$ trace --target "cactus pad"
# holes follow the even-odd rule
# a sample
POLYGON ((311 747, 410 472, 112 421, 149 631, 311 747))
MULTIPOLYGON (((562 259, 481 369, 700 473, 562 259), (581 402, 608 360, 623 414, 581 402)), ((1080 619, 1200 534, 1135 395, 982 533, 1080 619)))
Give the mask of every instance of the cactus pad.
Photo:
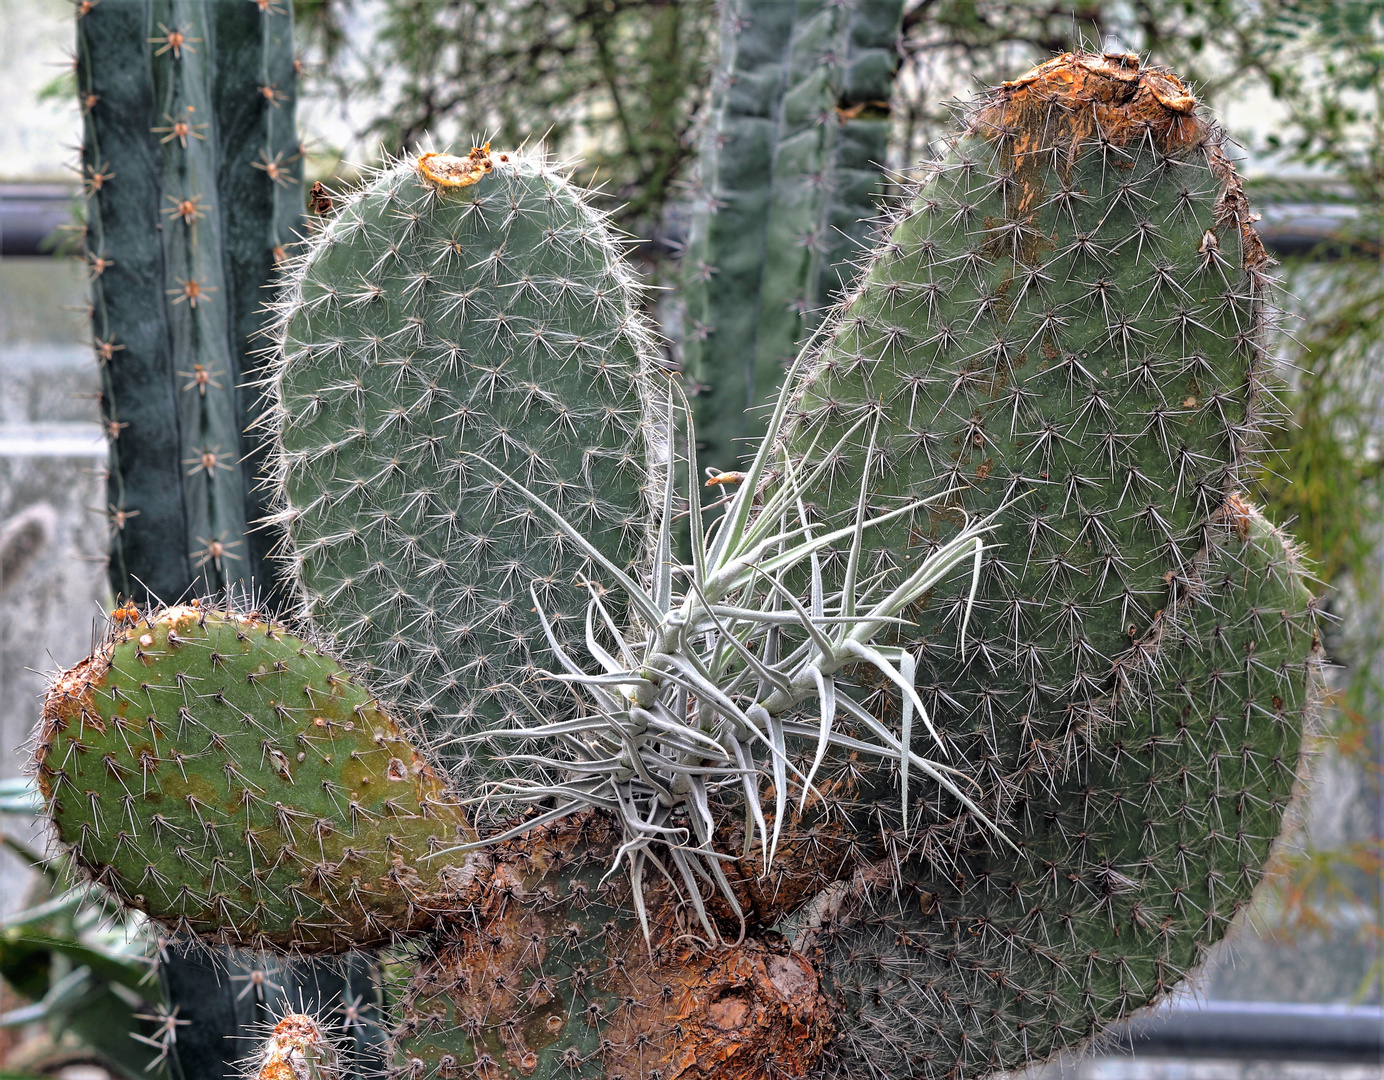
MULTIPOLYGON (((603 217, 545 160, 477 149, 464 158, 433 154, 399 163, 338 204, 297 264, 280 315, 281 353, 273 384, 279 433, 279 516, 292 536, 291 562, 304 610, 367 675, 374 690, 415 713, 440 757, 452 766, 469 765, 468 783, 508 769, 458 737, 527 717, 505 687, 530 681, 545 650, 532 591, 551 604, 564 638, 584 605, 585 560, 499 474, 478 464, 476 454, 528 486, 571 518, 603 553, 625 566, 642 553, 646 441, 659 431, 647 419, 642 388, 653 340, 637 312, 636 288, 603 217)), ((562 707, 559 693, 540 690, 554 711, 562 707)))
POLYGON ((1163 678, 1151 701, 1123 709, 1124 723, 1098 732, 1086 761, 1066 774, 1037 784, 1019 812, 1026 827, 1022 861, 973 850, 944 863, 906 862, 896 893, 873 896, 873 908, 852 910, 851 901, 819 930, 824 981, 847 1004, 827 1074, 845 1078, 912 1068, 919 1077, 976 1076, 1024 1065, 1081 1043, 1130 1012, 1164 998, 1224 933, 1258 882, 1295 787, 1304 713, 1312 707, 1319 651, 1311 599, 1290 544, 1254 510, 1235 499, 1211 532, 1208 546, 1190 561, 1159 621, 1156 665, 1163 678))
POLYGON ((443 794, 442 783, 376 702, 338 663, 283 627, 252 615, 183 605, 144 615, 122 608, 106 641, 94 656, 58 677, 48 694, 38 738, 37 773, 60 837, 80 866, 125 902, 178 929, 227 942, 327 951, 388 941, 394 934, 429 927, 437 904, 463 886, 464 870, 447 871, 419 857, 469 836, 465 820, 443 794))

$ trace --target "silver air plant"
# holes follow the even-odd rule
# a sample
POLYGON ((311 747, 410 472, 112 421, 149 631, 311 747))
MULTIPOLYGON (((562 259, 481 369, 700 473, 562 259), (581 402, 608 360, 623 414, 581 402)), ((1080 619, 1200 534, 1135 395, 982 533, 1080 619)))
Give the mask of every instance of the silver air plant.
MULTIPOLYGON (((965 519, 961 529, 891 589, 887 572, 867 576, 862 569, 863 542, 869 530, 950 496, 950 491, 876 514, 869 509, 870 469, 861 478, 853 523, 832 530, 809 523, 806 496, 827 479, 829 464, 871 420, 863 418, 827 454, 804 454, 801 469, 781 451, 778 439, 788 407, 782 396, 758 455, 709 530, 697 511, 689 515, 691 562, 674 561, 677 467, 670 439, 661 484, 661 509, 650 583, 645 587, 590 544, 578 527, 519 481, 477 456, 549 519, 627 599, 632 625, 621 630, 600 586, 588 581, 584 664, 562 647, 536 590, 532 599, 560 668, 546 677, 579 687, 586 707, 579 716, 554 722, 519 687, 515 688, 536 725, 476 734, 475 739, 503 738, 541 744, 541 752, 512 754, 545 778, 498 782, 475 802, 499 796, 520 804, 556 804, 504 833, 454 851, 500 842, 582 809, 608 810, 624 827, 614 866, 627 863, 639 918, 648 934, 641 880, 651 864, 691 901, 703 926, 716 937, 701 898, 702 882, 715 886, 740 919, 744 915, 720 863, 748 855, 758 833, 766 875, 775 858, 793 782, 805 804, 819 768, 832 748, 895 762, 906 830, 911 779, 920 773, 964 805, 993 837, 1014 846, 976 804, 976 782, 946 761, 948 750, 915 686, 916 658, 909 650, 881 642, 893 627, 911 625, 905 610, 961 568, 970 574, 958 645, 964 655, 966 630, 977 589, 986 535, 994 519, 965 519), (839 680, 856 664, 880 672, 901 694, 901 723, 898 735, 852 697, 839 680), (743 792, 745 851, 735 856, 714 849, 719 792, 743 792), (838 588, 824 585, 823 562, 845 553, 838 588), (811 747, 813 760, 805 772, 794 764, 792 750, 811 747), (931 756, 913 748, 918 727, 925 731, 931 756)), ((689 450, 685 471, 688 507, 700 506, 695 450, 689 450)), ((686 403, 687 447, 697 445, 686 403)))

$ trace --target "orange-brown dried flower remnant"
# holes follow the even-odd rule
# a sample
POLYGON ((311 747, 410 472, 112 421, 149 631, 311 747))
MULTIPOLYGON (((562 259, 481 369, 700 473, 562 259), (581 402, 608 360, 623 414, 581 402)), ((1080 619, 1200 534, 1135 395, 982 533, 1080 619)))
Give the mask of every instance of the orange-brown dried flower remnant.
POLYGON ((423 177, 440 188, 463 188, 476 183, 492 170, 494 165, 490 152, 489 142, 480 147, 474 147, 465 158, 431 152, 420 155, 417 161, 417 169, 423 177))

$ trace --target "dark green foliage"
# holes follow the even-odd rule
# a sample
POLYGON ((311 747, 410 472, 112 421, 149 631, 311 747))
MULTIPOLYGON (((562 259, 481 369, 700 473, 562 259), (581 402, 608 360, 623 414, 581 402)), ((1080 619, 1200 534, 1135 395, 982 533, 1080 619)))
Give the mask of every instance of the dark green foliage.
MULTIPOLYGON (((1150 657, 1160 679, 1151 700, 1126 703, 1120 724, 1094 730, 1087 754, 1067 771, 1041 778, 1014 812, 1023 829, 1023 857, 972 849, 935 862, 906 862, 894 895, 876 897, 868 910, 847 911, 821 928, 822 970, 852 1019, 833 1049, 828 1076, 974 1076, 1025 1065, 1097 1035, 1108 1023, 1165 996, 1224 933, 1258 882, 1294 787, 1304 712, 1311 707, 1319 646, 1301 568, 1285 538, 1254 511, 1237 503, 1207 534, 1208 544, 1175 580, 1150 657)), ((1021 731, 1001 728, 1002 753, 1023 756, 1021 731)))
POLYGON ((294 235, 300 208, 298 150, 293 121, 295 82, 291 17, 278 4, 220 3, 203 0, 99 0, 78 6, 77 85, 86 120, 81 169, 87 194, 87 257, 93 273, 93 344, 102 370, 102 410, 111 442, 109 501, 112 589, 120 596, 179 598, 198 582, 202 589, 271 581, 262 560, 272 536, 246 533, 264 510, 254 483, 262 449, 244 430, 254 414, 254 392, 245 388, 260 367, 251 337, 263 326, 264 286, 294 235))
POLYGON ((124 608, 98 654, 59 679, 48 693, 36 751, 38 777, 58 833, 77 865, 121 900, 179 931, 229 943, 323 952, 381 944, 394 934, 426 928, 441 897, 454 891, 444 865, 422 857, 472 836, 459 810, 443 796, 441 779, 428 768, 372 697, 334 661, 282 627, 250 615, 176 606, 143 618, 124 608))
MULTIPOLYGON (((35 868, 44 872, 43 888, 30 895, 27 909, 8 916, 0 927, 0 975, 11 988, 31 1002, 0 1014, 0 1026, 19 1029, 42 1023, 53 1043, 53 1057, 69 1056, 73 1037, 90 1050, 117 1076, 127 1080, 168 1077, 156 1022, 166 1009, 166 999, 151 976, 143 942, 133 922, 117 918, 113 927, 108 897, 86 884, 64 890, 62 876, 33 853, 23 852, 35 868), (70 1042, 60 1049, 64 1035, 70 1042)), ((29 1066, 37 1069, 49 1064, 29 1054, 29 1066)), ((7 837, 6 846, 18 847, 7 837)))
MULTIPOLYGON (((468 795, 483 778, 510 775, 510 766, 489 763, 490 751, 459 738, 530 720, 507 686, 529 681, 548 660, 531 590, 536 590, 563 636, 582 634, 584 560, 496 468, 528 486, 575 521, 589 540, 623 565, 643 554, 645 442, 660 432, 646 414, 640 384, 652 359, 651 339, 636 311, 636 290, 603 219, 557 171, 541 160, 478 151, 469 159, 431 158, 434 163, 484 162, 470 186, 439 187, 420 175, 413 160, 398 164, 348 199, 312 242, 281 309, 283 354, 275 375, 281 434, 280 516, 293 540, 292 565, 305 612, 341 643, 345 658, 365 669, 373 689, 413 711, 468 795)), ((556 684, 538 682, 533 692, 551 709, 564 707, 556 684)))
POLYGON ((878 212, 891 127, 889 105, 897 58, 896 43, 902 0, 870 0, 846 5, 816 0, 738 0, 723 6, 719 60, 695 192, 694 213, 684 265, 685 326, 683 363, 695 387, 693 402, 702 465, 733 471, 764 433, 766 411, 802 341, 856 273, 852 261, 878 212))

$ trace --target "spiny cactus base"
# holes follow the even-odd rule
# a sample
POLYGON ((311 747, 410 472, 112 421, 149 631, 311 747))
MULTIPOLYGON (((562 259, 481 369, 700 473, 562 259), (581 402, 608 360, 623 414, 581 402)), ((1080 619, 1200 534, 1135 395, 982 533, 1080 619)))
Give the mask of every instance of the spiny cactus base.
POLYGON ((38 778, 58 833, 77 865, 126 903, 188 934, 236 945, 333 951, 388 942, 394 934, 430 926, 441 897, 464 887, 463 874, 421 856, 471 838, 463 816, 444 794, 442 780, 420 757, 378 703, 337 662, 285 628, 258 616, 195 606, 179 606, 140 616, 132 607, 119 610, 107 640, 93 657, 62 675, 48 692, 36 752, 38 778))
POLYGON ((401 1006, 401 1021, 394 1034, 394 1074, 402 1080, 429 1080, 476 1075, 520 1078, 561 1073, 575 1077, 662 1077, 666 1080, 747 1080, 767 1075, 798 1077, 808 1075, 832 1032, 831 1010, 810 959, 792 951, 778 935, 710 945, 696 920, 659 881, 647 883, 651 930, 647 940, 634 916, 625 875, 605 876, 621 834, 605 816, 584 813, 492 849, 491 881, 463 922, 433 940, 422 954, 401 1006))

